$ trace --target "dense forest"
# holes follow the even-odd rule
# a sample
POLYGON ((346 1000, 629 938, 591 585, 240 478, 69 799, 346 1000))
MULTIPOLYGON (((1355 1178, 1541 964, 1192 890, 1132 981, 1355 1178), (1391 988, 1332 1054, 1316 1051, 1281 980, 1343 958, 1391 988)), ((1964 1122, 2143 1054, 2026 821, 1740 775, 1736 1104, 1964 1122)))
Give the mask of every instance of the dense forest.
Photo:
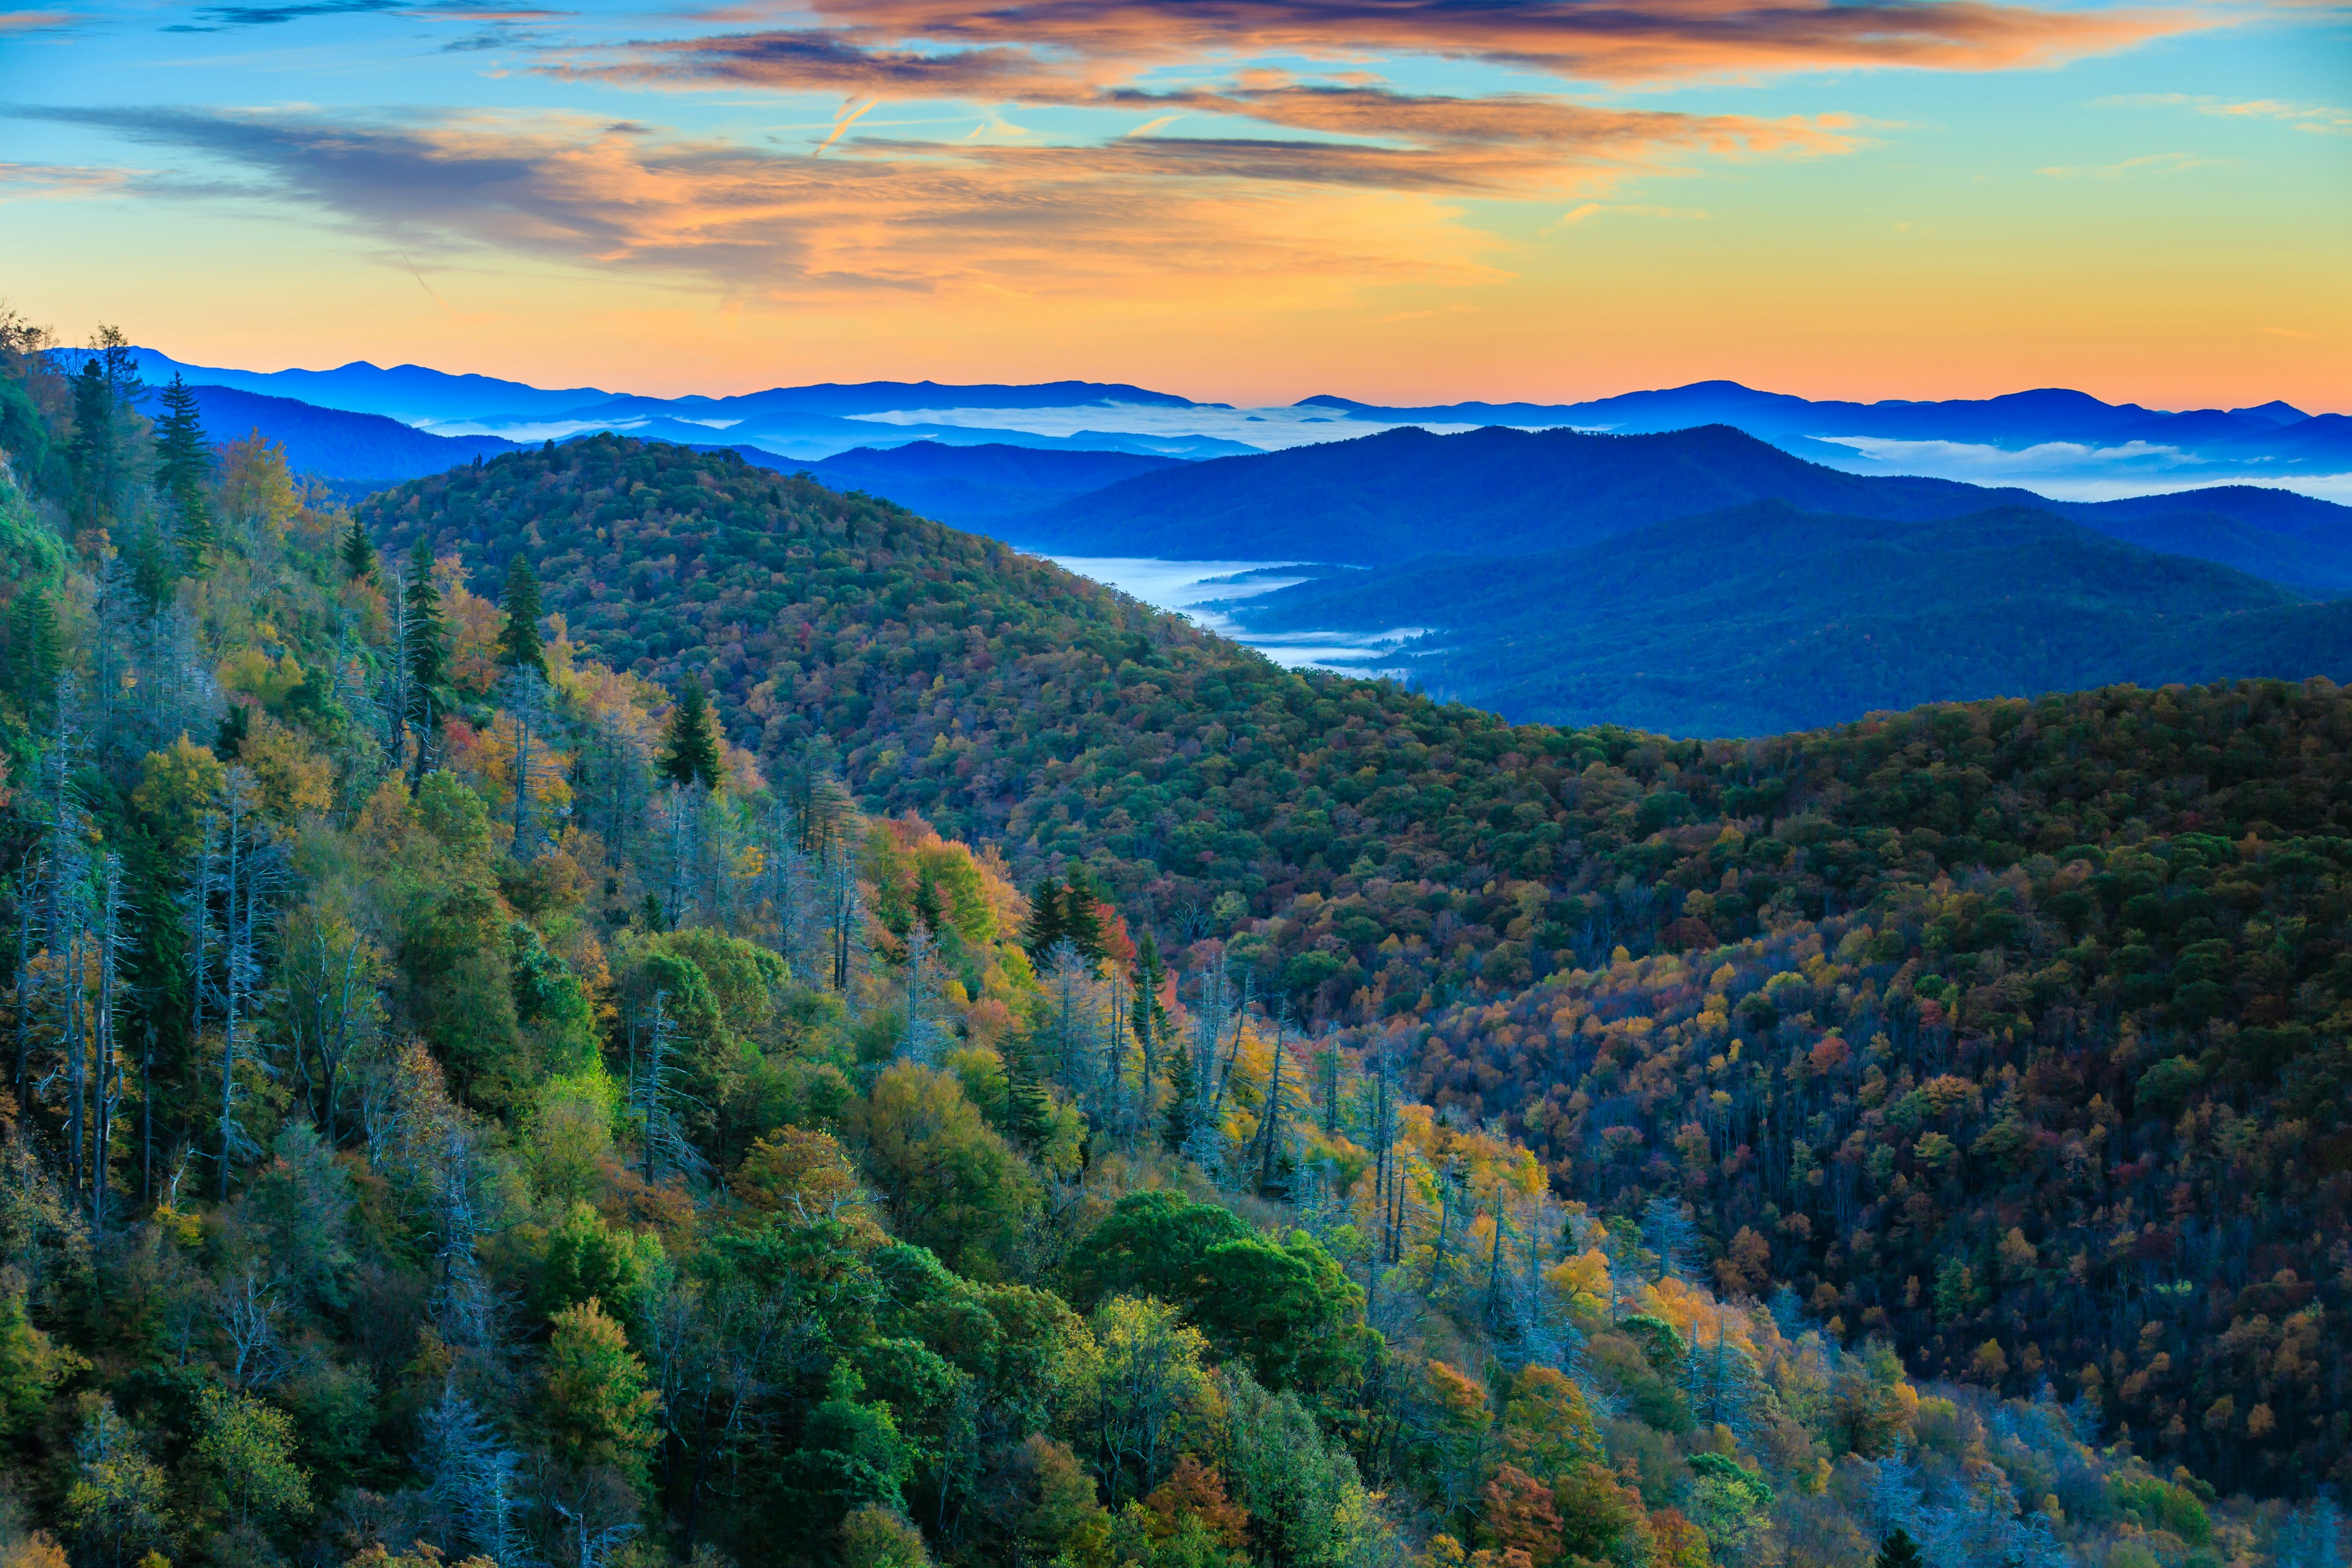
POLYGON ((0 1564, 919 1568, 1703 1568, 1709 1564, 2336 1564, 2344 1428, 2341 1030, 2345 701, 2323 682, 1981 704, 1751 744, 1516 726, 1380 685, 1296 674, 1005 548, 721 455, 602 438, 497 458, 341 508, 264 440, 207 430, 185 388, 142 389, 114 333, 68 377, 13 318, 0 364, 0 732, 7 926, 0 957, 0 1564))
POLYGON ((1918 522, 1811 513, 1773 501, 1659 523, 1568 552, 1507 558, 1428 558, 1396 568, 1334 574, 1224 606, 1251 633, 1343 630, 1396 643, 1370 659, 1426 688, 1517 718, 1571 723, 1602 718, 1670 735, 1753 736, 1789 732, 1932 700, 2253 677, 2352 676, 2352 603, 2314 600, 2236 569, 2128 544, 2039 509, 2008 508, 1918 522))

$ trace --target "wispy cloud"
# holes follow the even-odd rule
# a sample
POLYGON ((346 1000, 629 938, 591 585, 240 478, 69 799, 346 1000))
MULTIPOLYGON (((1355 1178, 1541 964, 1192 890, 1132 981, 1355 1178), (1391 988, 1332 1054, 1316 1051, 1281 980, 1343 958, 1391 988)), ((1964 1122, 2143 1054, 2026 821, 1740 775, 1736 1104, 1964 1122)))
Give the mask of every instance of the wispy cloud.
POLYGON ((838 114, 829 133, 811 155, 820 155, 837 142, 856 121, 878 105, 881 100, 874 99, 854 109, 845 106, 844 110, 838 114))
POLYGON ((2117 178, 2137 174, 2169 174, 2201 168, 2226 166, 2231 160, 2201 157, 2182 151, 2137 156, 2105 165, 2084 167, 2063 166, 2045 167, 2036 171, 2043 175, 2055 178, 2117 178))
POLYGON ((2294 104, 2271 99, 2200 106, 2201 112, 2223 117, 2268 119, 2291 122, 2297 130, 2317 133, 2352 134, 2352 110, 2324 104, 2294 104))
MULTIPOLYGON (((908 232, 951 220, 982 236, 1073 225, 1115 252, 1167 242, 1150 215, 1166 205, 1176 230, 1194 232, 1223 192, 1257 211, 1287 200, 1312 213, 1317 191, 1523 199, 1599 194, 1693 152, 1741 156, 1835 154, 1855 144, 1851 123, 1837 117, 1773 119, 1592 107, 1548 99, 1412 97, 1372 89, 1272 86, 1220 92, 1110 95, 1103 104, 1203 113, 1316 135, 1132 136, 1075 145, 994 137, 950 142, 850 133, 879 100, 846 101, 814 151, 837 154, 818 161, 668 136, 643 124, 562 117, 353 121, 308 115, 156 109, 16 110, 21 115, 95 128, 230 164, 278 194, 386 233, 530 250, 596 265, 655 264, 706 272, 733 285, 822 269, 803 259, 833 226, 871 229, 879 213, 908 232)), ((869 238, 860 245, 877 254, 903 247, 869 238)), ((1347 237, 1332 234, 1323 248, 1349 252, 1347 237)), ((883 271, 901 279, 909 267, 889 258, 883 271)))
POLYGON ((1489 282, 1504 276, 1488 259, 1496 242, 1463 226, 1438 195, 1495 178, 1475 166, 1349 146, 1145 139, 1074 149, 892 142, 824 160, 644 135, 643 128, 551 120, 525 123, 475 118, 425 125, 358 124, 303 117, 152 110, 50 110, 37 117, 106 129, 146 143, 203 153, 242 169, 282 200, 308 205, 411 255, 455 263, 475 249, 533 255, 573 265, 699 275, 743 295, 802 299, 852 289, 1181 295, 1192 282, 1259 279, 1265 300, 1328 302, 1386 282, 1489 282))
POLYGON ((14 10, 0 10, 0 36, 64 30, 79 19, 75 13, 58 10, 17 9, 14 10))
POLYGON ((411 17, 463 21, 475 24, 550 20, 572 13, 499 4, 494 0, 279 0, 276 3, 213 5, 196 7, 194 21, 167 25, 163 31, 177 33, 202 33, 242 27, 277 26, 317 17, 390 14, 411 17))
POLYGON ((134 179, 131 172, 116 168, 7 163, 0 163, 0 203, 36 199, 65 199, 118 194, 129 187, 134 179))
POLYGON ((1055 100, 1087 88, 1131 81, 1140 70, 1172 61, 1277 57, 1349 60, 1400 55, 1483 60, 1575 79, 1628 83, 1889 66, 1980 71, 2046 65, 2212 24, 2206 13, 2185 5, 2088 10, 1973 0, 1622 0, 1601 5, 1561 0, 1477 5, 1442 0, 1018 0, 978 9, 930 0, 818 1, 815 26, 634 43, 601 59, 585 55, 556 68, 672 85, 855 86, 866 91, 983 92, 1055 100))
POLYGON ((2298 131, 2321 134, 2352 134, 2352 109, 2321 103, 2300 103, 2271 99, 2232 100, 2226 98, 2174 93, 2115 95, 2094 100, 2094 107, 2180 107, 2206 116, 2243 120, 2267 120, 2287 122, 2298 131))
POLYGON ((1698 220, 1706 219, 1710 214, 1699 209, 1641 205, 1587 202, 1571 208, 1538 232, 1546 236, 1555 235, 1564 229, 1608 215, 1698 220))

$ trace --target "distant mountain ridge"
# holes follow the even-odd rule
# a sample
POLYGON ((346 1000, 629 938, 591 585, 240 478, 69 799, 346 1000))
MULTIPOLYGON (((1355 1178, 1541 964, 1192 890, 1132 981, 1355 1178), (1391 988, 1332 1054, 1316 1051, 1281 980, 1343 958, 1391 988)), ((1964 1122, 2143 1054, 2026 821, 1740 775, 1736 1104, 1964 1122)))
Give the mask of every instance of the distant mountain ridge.
POLYGON ((1429 553, 1433 543, 1464 554, 1524 555, 1566 549, 1664 521, 1776 499, 1804 510, 1913 521, 2006 506, 2042 508, 2104 531, 2317 590, 2352 589, 2352 508, 2257 487, 2233 487, 2098 503, 2056 502, 2020 488, 1990 489, 1936 478, 1858 476, 1807 461, 1731 426, 1718 425, 1652 435, 1621 436, 1491 427, 1447 437, 1403 427, 1343 443, 1210 461, 1139 476, 1003 526, 1012 542, 1063 552, 1391 565, 1429 553))
MULTIPOLYGON (((361 360, 326 371, 294 369, 264 373, 185 363, 152 349, 134 349, 142 374, 152 383, 161 383, 178 374, 192 384, 214 385, 301 401, 318 407, 383 416, 413 425, 467 417, 461 410, 551 416, 614 395, 595 388, 546 389, 514 381, 472 374, 452 374, 412 364, 385 368, 361 360)), ((57 356, 72 363, 83 351, 60 350, 57 356)))
POLYGON ((2146 685, 2253 677, 2352 679, 2352 602, 2319 604, 2225 566, 2146 551, 2038 509, 2012 506, 1921 521, 1830 515, 1772 500, 1653 524, 1572 550, 1504 559, 1443 557, 1309 583, 1225 606, 1248 629, 1433 627, 1381 662, 1436 691, 1522 721, 1618 722, 1681 736, 1750 735, 1824 725, 1924 702, 2018 696, 2126 682, 2146 685))
POLYGON ((2062 441, 2116 445, 2137 442, 2218 453, 2281 451, 2299 461, 2352 462, 2352 418, 2332 414, 2312 416, 2282 401, 2231 410, 2162 411, 2129 403, 2114 405, 2070 389, 2038 389, 1982 399, 1850 401, 1815 401, 1717 380, 1563 405, 1468 403, 1404 407, 1368 404, 1326 395, 1301 401, 1361 422, 1568 426, 1623 434, 1654 433, 1707 424, 1727 424, 1768 440, 1864 436, 1892 440, 1961 442, 2007 448, 2062 441))
MULTIPOLYGON (((1874 475, 1920 473, 1975 480, 1995 474, 2042 489, 2061 481, 2097 485, 2090 493, 2281 478, 2352 483, 2352 418, 2309 413, 2281 401, 2226 409, 2168 411, 2055 387, 1978 399, 1816 401, 1718 380, 1567 403, 1512 401, 1387 405, 1324 393, 1279 407, 1242 408, 1124 383, 1065 380, 1028 384, 874 381, 772 387, 736 395, 658 396, 586 386, 551 390, 498 377, 357 361, 332 369, 258 372, 198 365, 140 348, 145 373, 392 418, 448 435, 498 435, 523 443, 611 430, 642 438, 755 447, 781 457, 820 459, 851 449, 917 439, 1206 458, 1345 439, 1359 432, 1413 425, 1454 432, 1490 425, 1645 434, 1725 423, 1827 466, 1874 475)), ((68 363, 86 350, 58 350, 68 363)))
POLYGON ((285 447, 289 466, 297 471, 360 485, 388 485, 446 469, 475 458, 517 449, 518 443, 491 435, 442 436, 423 431, 387 416, 318 407, 299 401, 214 385, 194 386, 200 418, 215 442, 235 441, 256 432, 285 447))
MULTIPOLYGON (((927 438, 974 445, 992 441, 1082 450, 1128 450, 1182 456, 1215 456, 1257 449, 1243 442, 1196 434, 1082 429, 1054 435, 910 419, 867 419, 866 416, 919 413, 924 410, 1071 408, 1225 409, 1133 385, 1070 380, 1031 384, 950 384, 929 380, 779 386, 740 395, 657 397, 585 387, 551 390, 480 374, 455 374, 412 364, 385 368, 360 360, 326 371, 255 372, 189 363, 149 348, 133 349, 142 374, 153 384, 179 375, 191 384, 216 385, 253 394, 294 398, 314 406, 387 416, 444 435, 504 434, 523 441, 611 429, 635 437, 690 444, 750 437, 782 456, 822 457, 859 446, 927 438)), ((62 348, 52 353, 70 371, 89 351, 62 348)))
POLYGON ((1180 458, 1119 452, 1059 451, 992 444, 958 447, 925 440, 888 448, 859 448, 809 465, 809 472, 820 483, 838 491, 861 490, 888 499, 925 517, 957 527, 989 531, 992 523, 1047 507, 1138 475, 1182 464, 1180 458))

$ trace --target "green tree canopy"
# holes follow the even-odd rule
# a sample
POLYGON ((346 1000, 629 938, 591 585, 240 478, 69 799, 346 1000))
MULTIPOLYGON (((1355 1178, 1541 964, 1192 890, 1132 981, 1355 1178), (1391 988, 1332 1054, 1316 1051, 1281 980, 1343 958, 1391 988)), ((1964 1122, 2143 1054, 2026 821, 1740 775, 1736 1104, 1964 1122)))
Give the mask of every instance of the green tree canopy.
POLYGON ((510 556, 500 600, 506 619, 499 637, 499 663, 512 668, 527 668, 545 674, 545 658, 539 622, 542 613, 538 581, 525 555, 520 551, 510 556))
POLYGON ((660 775, 667 782, 682 785, 699 784, 716 790, 721 779, 721 764, 719 741, 708 694, 698 679, 689 676, 682 685, 671 713, 660 760, 660 775))

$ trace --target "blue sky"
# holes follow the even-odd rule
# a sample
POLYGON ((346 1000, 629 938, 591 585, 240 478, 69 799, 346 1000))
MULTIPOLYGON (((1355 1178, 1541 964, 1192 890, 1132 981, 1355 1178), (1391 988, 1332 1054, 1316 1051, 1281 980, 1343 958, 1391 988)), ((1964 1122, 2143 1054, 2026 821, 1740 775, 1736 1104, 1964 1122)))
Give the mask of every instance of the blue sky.
POLYGON ((916 1, 660 9, 320 1, 283 5, 63 5, 0 12, 0 294, 74 340, 102 319, 184 359, 268 367, 369 359, 666 393, 889 375, 1003 381, 1081 374, 1247 402, 1334 391, 1371 398, 1572 397, 1718 375, 1821 396, 1968 395, 2054 383, 2170 407, 2289 400, 2352 409, 2352 27, 2342 6, 1526 0, 1019 0, 982 13, 916 1))

